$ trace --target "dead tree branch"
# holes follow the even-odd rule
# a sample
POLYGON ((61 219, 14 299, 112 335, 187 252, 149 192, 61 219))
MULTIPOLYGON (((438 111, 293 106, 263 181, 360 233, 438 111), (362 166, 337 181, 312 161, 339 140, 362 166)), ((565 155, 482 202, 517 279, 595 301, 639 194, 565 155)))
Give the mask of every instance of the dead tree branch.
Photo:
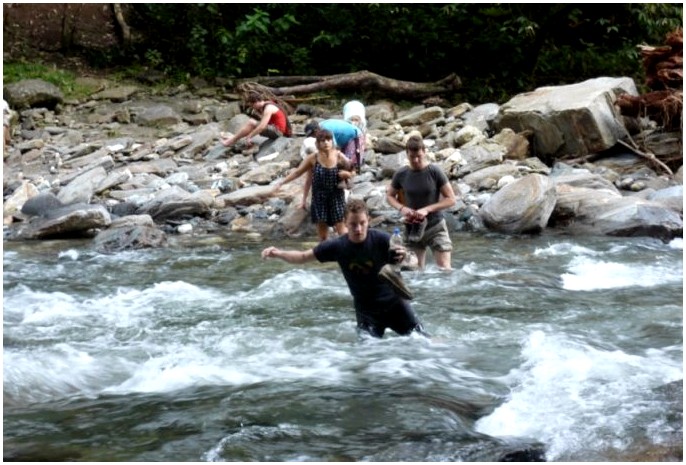
POLYGON ((352 73, 324 76, 316 76, 307 78, 303 76, 291 77, 280 77, 270 78, 266 77, 246 79, 246 81, 259 82, 267 87, 275 95, 295 95, 312 93, 330 90, 343 90, 347 89, 368 90, 397 97, 403 97, 416 99, 451 92, 461 87, 461 79, 453 73, 445 78, 432 83, 421 83, 391 79, 368 71, 360 71, 352 73), (295 82, 306 82, 304 83, 282 87, 268 87, 268 84, 277 85, 290 84, 295 82))

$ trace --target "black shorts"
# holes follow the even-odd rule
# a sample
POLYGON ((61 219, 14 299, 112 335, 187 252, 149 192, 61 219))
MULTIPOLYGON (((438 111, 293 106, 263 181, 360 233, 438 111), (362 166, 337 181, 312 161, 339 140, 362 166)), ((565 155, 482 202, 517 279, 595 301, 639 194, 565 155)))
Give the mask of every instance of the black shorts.
POLYGON ((408 301, 398 298, 383 305, 384 309, 381 311, 375 308, 372 312, 356 306, 356 312, 357 326, 358 330, 365 331, 371 335, 379 338, 383 337, 386 327, 401 335, 408 335, 414 331, 416 331, 422 334, 426 334, 419 320, 408 301))

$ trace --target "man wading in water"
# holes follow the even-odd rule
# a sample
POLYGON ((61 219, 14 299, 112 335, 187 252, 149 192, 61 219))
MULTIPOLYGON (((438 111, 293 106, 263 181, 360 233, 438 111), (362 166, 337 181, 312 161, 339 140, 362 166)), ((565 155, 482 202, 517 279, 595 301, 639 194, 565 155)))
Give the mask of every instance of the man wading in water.
POLYGON ((313 261, 338 263, 354 300, 358 331, 365 331, 375 337, 383 337, 385 330, 389 328, 401 335, 408 335, 414 331, 428 336, 406 297, 412 298, 400 277, 390 278, 388 274, 378 276, 381 269, 389 263, 400 263, 407 253, 404 248, 390 248, 390 235, 386 232, 369 228, 369 215, 364 200, 354 198, 347 203, 344 220, 348 229, 348 233, 332 239, 325 240, 313 248, 305 251, 283 250, 271 246, 262 251, 262 258, 277 258, 292 264, 302 264, 313 261))

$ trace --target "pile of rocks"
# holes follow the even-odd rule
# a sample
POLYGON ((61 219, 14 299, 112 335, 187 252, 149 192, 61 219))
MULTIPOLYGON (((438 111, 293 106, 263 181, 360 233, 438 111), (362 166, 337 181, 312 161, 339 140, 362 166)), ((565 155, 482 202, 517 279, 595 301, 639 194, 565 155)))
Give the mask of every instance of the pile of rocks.
MULTIPOLYGON (((43 81, 5 85, 5 97, 15 111, 13 145, 6 154, 3 175, 5 241, 69 237, 94 237, 95 248, 104 252, 164 245, 169 235, 188 234, 246 235, 249 239, 315 236, 308 212, 299 208, 303 186, 297 181, 285 186, 271 198, 271 184, 301 162, 302 128, 311 117, 341 117, 340 108, 302 107, 290 118, 297 136, 262 142, 256 154, 223 147, 218 140, 219 132, 235 132, 246 120, 237 101, 227 102, 219 88, 178 88, 161 96, 135 86, 113 86, 107 81, 94 83, 100 89, 84 101, 64 101, 59 91, 43 81)), ((352 195, 366 199, 375 226, 388 227, 399 222, 401 217, 385 202, 385 189, 396 169, 405 164, 404 141, 415 130, 425 138, 430 159, 448 174, 459 201, 446 215, 451 231, 494 232, 512 234, 549 232, 656 237, 665 240, 682 236, 683 192, 681 169, 674 175, 664 173, 618 143, 632 127, 646 128, 650 121, 627 122, 614 108, 617 94, 638 94, 630 78, 600 78, 573 85, 542 88, 517 96, 502 106, 496 104, 418 107, 402 110, 389 101, 367 105, 368 141, 365 163, 355 180, 352 195), (564 159, 596 154, 596 161, 565 165, 564 159)), ((674 133, 679 148, 681 152, 681 133, 674 133)))

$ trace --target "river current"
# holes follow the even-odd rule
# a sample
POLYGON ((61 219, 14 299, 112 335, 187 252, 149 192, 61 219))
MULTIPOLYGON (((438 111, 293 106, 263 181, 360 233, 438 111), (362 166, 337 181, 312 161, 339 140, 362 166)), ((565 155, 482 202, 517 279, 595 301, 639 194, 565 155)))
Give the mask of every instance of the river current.
MULTIPOLYGON (((259 253, 268 243, 231 241, 217 237, 175 243, 166 248, 104 255, 93 252, 88 241, 48 241, 3 244, 3 417, 5 454, 38 459, 92 461, 455 461, 494 460, 484 438, 515 439, 543 445, 547 461, 611 461, 664 443, 675 435, 674 409, 660 393, 660 387, 683 378, 683 240, 666 243, 647 238, 538 236, 523 237, 459 234, 454 236, 453 273, 440 273, 430 257, 425 272, 405 272, 406 281, 416 296, 412 304, 432 338, 388 334, 381 340, 356 334, 351 298, 336 264, 290 265, 277 260, 261 261, 259 253)), ((299 249, 314 246, 314 242, 287 241, 275 245, 299 249)))

